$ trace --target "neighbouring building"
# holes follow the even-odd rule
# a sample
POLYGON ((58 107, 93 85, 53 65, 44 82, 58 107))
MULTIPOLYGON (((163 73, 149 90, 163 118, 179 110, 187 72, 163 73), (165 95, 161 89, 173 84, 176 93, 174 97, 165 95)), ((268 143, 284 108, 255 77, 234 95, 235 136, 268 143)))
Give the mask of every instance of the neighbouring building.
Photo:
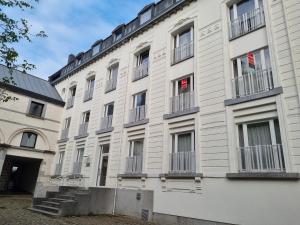
POLYGON ((55 120, 62 118, 56 156, 52 168, 53 177, 36 191, 36 199, 45 197, 47 189, 60 186, 75 186, 89 188, 92 194, 98 192, 103 194, 90 199, 90 213, 99 212, 95 208, 109 205, 114 212, 140 216, 165 224, 231 224, 254 225, 299 225, 300 191, 300 23, 300 0, 161 0, 142 9, 136 18, 127 24, 119 25, 108 38, 95 42, 88 51, 69 56, 67 65, 49 78, 49 82, 56 87, 66 105, 62 113, 55 120))
POLYGON ((47 81, 37 77, 15 70, 10 70, 6 67, 0 64, 0 78, 3 78, 12 76, 16 86, 8 85, 4 87, 9 95, 18 99, 16 101, 0 102, 0 192, 7 191, 24 191, 30 193, 34 193, 35 187, 47 182, 52 173, 52 163, 55 155, 56 141, 58 137, 61 117, 63 111, 64 103, 55 88, 47 81))

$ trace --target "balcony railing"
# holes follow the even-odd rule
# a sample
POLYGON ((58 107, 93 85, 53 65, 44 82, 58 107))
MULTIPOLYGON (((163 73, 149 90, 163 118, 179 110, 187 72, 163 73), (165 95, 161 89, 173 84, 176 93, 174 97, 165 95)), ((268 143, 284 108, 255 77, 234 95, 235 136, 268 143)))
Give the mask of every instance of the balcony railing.
POLYGON ((242 15, 242 16, 230 22, 229 27, 230 35, 230 39, 233 39, 246 34, 261 27, 265 25, 265 20, 263 7, 260 7, 242 15))
POLYGON ((182 151, 184 152, 171 153, 169 158, 170 162, 170 172, 177 173, 183 173, 196 172, 196 161, 195 152, 189 151, 182 151))
POLYGON ((236 98, 252 95, 259 93, 268 91, 275 88, 274 87, 272 73, 271 69, 268 69, 264 70, 255 70, 255 71, 244 74, 240 77, 237 77, 232 80, 233 90, 233 97, 236 98))
POLYGON ((62 164, 60 163, 58 164, 56 164, 55 170, 55 174, 56 176, 60 176, 62 172, 62 164))
POLYGON ((106 81, 106 83, 105 92, 109 92, 116 89, 117 81, 117 77, 110 79, 106 81))
POLYGON ((136 122, 141 121, 146 119, 146 106, 144 105, 145 106, 140 106, 135 108, 131 110, 130 111, 129 116, 129 120, 130 124, 132 122, 136 122))
POLYGON ((64 140, 68 138, 69 130, 68 128, 64 129, 63 129, 61 133, 61 140, 64 140))
POLYGON ((240 172, 285 172, 285 166, 282 145, 261 145, 259 146, 242 147, 238 149, 239 153, 239 164, 240 172))
POLYGON ((94 89, 92 88, 93 89, 89 89, 85 91, 84 96, 84 101, 88 101, 92 99, 93 97, 93 93, 94 89))
POLYGON ((74 104, 75 97, 73 96, 71 96, 67 101, 67 109, 72 108, 74 104))
POLYGON ((113 116, 111 115, 112 116, 107 116, 102 118, 101 121, 100 129, 102 130, 106 130, 110 128, 112 128, 112 124, 113 116))
POLYGON ((144 63, 138 66, 139 67, 134 68, 133 75, 133 76, 132 80, 135 81, 147 76, 148 76, 148 65, 149 67, 148 63, 144 63))
POLYGON ((179 62, 189 58, 193 56, 194 54, 194 45, 193 41, 189 41, 191 42, 182 45, 173 49, 172 56, 172 64, 175 64, 179 62))
POLYGON ((132 157, 127 157, 126 160, 126 171, 124 172, 129 173, 142 173, 143 157, 141 156, 134 156, 132 157))
POLYGON ((79 131, 78 136, 86 135, 87 134, 88 126, 88 122, 84 122, 86 123, 81 124, 79 128, 79 131))
POLYGON ((195 99, 194 92, 186 92, 188 93, 179 94, 181 95, 171 97, 170 100, 170 113, 174 113, 184 111, 192 108, 195 107, 195 99))
POLYGON ((81 174, 82 161, 78 161, 80 162, 74 162, 73 167, 73 175, 77 175, 81 174))

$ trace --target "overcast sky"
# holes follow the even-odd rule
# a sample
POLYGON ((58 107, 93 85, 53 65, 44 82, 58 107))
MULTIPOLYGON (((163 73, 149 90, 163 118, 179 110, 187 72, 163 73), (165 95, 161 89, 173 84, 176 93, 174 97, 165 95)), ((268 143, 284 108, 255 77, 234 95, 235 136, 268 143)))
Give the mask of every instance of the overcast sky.
POLYGON ((96 40, 107 37, 117 25, 131 21, 144 6, 155 0, 40 0, 39 4, 31 12, 18 12, 18 16, 21 16, 29 20, 33 31, 43 30, 47 33, 48 37, 40 40, 34 39, 32 43, 22 43, 18 45, 21 59, 27 59, 32 63, 36 65, 38 69, 28 72, 46 79, 66 64, 69 53, 77 54, 81 51, 87 51, 96 40))

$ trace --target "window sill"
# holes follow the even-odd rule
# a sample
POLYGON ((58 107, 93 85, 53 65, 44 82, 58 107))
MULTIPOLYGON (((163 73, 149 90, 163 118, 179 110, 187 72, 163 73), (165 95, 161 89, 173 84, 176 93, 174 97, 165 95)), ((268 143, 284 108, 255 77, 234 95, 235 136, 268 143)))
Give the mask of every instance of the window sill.
POLYGON ((115 88, 108 90, 105 91, 105 94, 109 93, 117 89, 115 88))
POLYGON ((298 180, 300 179, 300 175, 299 173, 295 173, 277 172, 241 172, 237 173, 227 173, 226 176, 229 179, 244 179, 263 180, 298 180))
POLYGON ((162 178, 169 179, 188 179, 203 178, 203 174, 201 173, 189 172, 183 173, 185 172, 179 173, 181 172, 170 172, 172 173, 160 174, 159 176, 162 180, 162 178))
POLYGON ((27 112, 26 116, 37 119, 44 120, 45 120, 45 118, 41 116, 38 116, 32 115, 28 113, 27 112))
POLYGON ((64 138, 66 139, 61 139, 57 141, 58 144, 63 143, 69 141, 69 138, 64 138))
POLYGON ((131 179, 138 179, 147 178, 148 175, 143 173, 126 173, 124 174, 118 174, 117 176, 118 178, 131 179))
POLYGON ((282 87, 278 87, 266 92, 259 93, 252 95, 242 97, 233 99, 229 99, 224 101, 225 105, 225 106, 229 106, 238 104, 246 102, 252 101, 269 97, 278 95, 283 93, 283 89, 282 87))
POLYGON ((86 133, 88 134, 84 134, 76 136, 73 138, 76 140, 83 138, 89 137, 87 136, 90 134, 86 133))
POLYGON ((83 101, 84 103, 92 100, 94 98, 90 97, 92 98, 84 99, 83 101))
POLYGON ((194 54, 190 56, 179 61, 171 63, 171 66, 173 66, 185 61, 186 61, 194 57, 194 54))
POLYGON ((96 131, 96 135, 107 133, 111 132, 115 129, 112 127, 111 128, 103 129, 102 129, 98 131, 96 131))
POLYGON ((198 107, 193 107, 193 108, 186 110, 173 113, 169 114, 165 114, 163 115, 163 119, 167 120, 170 119, 183 116, 192 114, 196 113, 200 111, 200 108, 198 107))
POLYGON ((147 73, 147 75, 134 79, 132 79, 132 82, 135 82, 144 78, 148 77, 149 75, 147 73))
POLYGON ((149 123, 149 119, 144 119, 146 120, 136 121, 138 122, 133 122, 125 124, 124 123, 124 128, 128 128, 140 125, 143 125, 149 123))

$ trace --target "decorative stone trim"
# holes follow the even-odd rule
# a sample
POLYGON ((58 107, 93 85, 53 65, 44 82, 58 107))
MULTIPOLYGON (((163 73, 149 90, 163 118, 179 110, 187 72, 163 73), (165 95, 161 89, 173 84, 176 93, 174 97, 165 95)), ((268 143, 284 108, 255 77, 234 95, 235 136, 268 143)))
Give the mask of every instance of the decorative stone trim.
POLYGON ((67 139, 62 139, 57 141, 58 144, 63 143, 69 141, 69 138, 65 138, 67 139))
POLYGON ((89 134, 85 134, 83 135, 79 135, 74 137, 75 140, 82 139, 80 138, 85 138, 89 136, 89 134))
POLYGON ((96 135, 107 133, 111 132, 115 129, 112 127, 111 128, 105 129, 103 129, 96 131, 96 135))
POLYGON ((190 179, 203 178, 203 174, 201 173, 194 173, 190 172, 192 173, 171 173, 161 174, 158 176, 162 179, 190 179))
POLYGON ((255 100, 269 97, 281 94, 283 93, 283 89, 282 87, 278 87, 266 92, 264 92, 252 95, 239 98, 224 100, 225 106, 229 106, 234 105, 241 103, 247 102, 255 100))
POLYGON ((143 125, 149 123, 149 119, 144 119, 146 120, 136 121, 138 122, 133 122, 125 124, 124 123, 124 128, 128 128, 140 125, 143 125))
POLYGON ((238 173, 227 173, 226 176, 229 179, 249 179, 268 180, 299 180, 300 178, 300 173, 295 173, 277 172, 260 172, 262 173, 256 172, 253 173, 249 172, 242 172, 238 173))
POLYGON ((118 178, 133 179, 138 179, 147 178, 148 176, 147 174, 143 173, 127 173, 123 174, 118 174, 117 176, 118 178))
POLYGON ((196 113, 200 111, 200 108, 198 107, 194 107, 192 108, 187 110, 174 113, 170 114, 165 114, 164 113, 163 118, 166 120, 178 117, 192 114, 196 113))

